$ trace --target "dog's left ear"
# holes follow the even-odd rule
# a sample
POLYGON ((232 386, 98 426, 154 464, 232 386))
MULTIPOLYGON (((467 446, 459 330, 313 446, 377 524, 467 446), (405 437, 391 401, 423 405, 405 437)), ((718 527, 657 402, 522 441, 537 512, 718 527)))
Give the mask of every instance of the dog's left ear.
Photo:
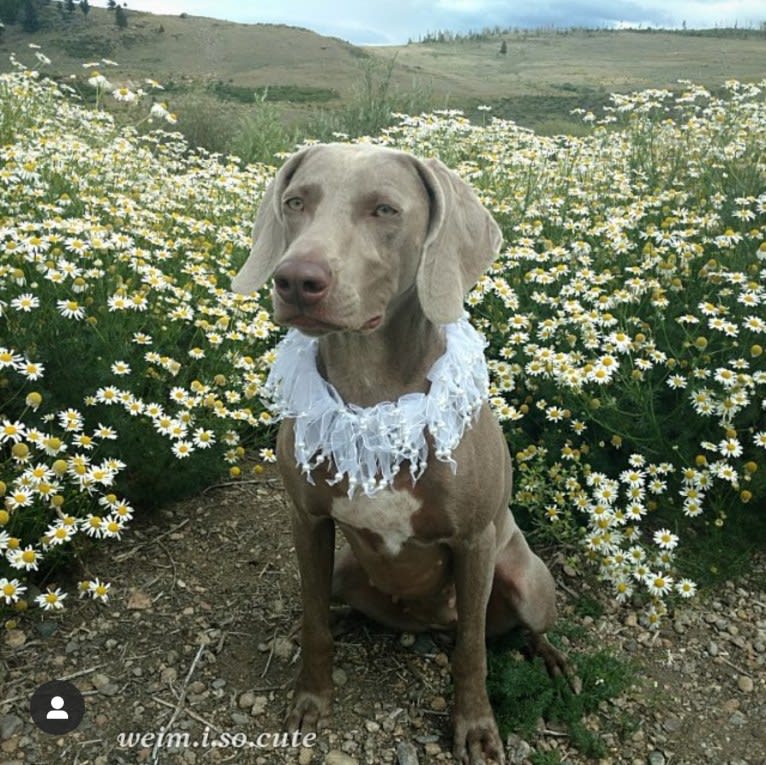
POLYGON ((293 175, 312 147, 297 152, 290 157, 266 188, 261 201, 253 228, 251 253, 232 281, 231 288, 234 292, 249 294, 258 290, 271 276, 285 250, 286 245, 284 221, 282 211, 282 195, 293 175))
POLYGON ((456 321, 462 316, 464 297, 495 258, 502 243, 502 234, 500 228, 469 185, 438 159, 416 160, 418 171, 429 193, 431 204, 430 222, 417 275, 417 291, 424 313, 433 323, 444 324, 456 321))

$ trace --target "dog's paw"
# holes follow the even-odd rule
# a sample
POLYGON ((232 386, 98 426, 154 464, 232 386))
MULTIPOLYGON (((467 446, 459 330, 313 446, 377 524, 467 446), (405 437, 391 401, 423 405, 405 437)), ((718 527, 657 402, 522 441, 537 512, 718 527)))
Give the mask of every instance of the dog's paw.
POLYGON ((454 729, 454 745, 453 752, 456 759, 462 765, 505 765, 505 758, 503 745, 494 719, 491 715, 480 717, 471 717, 464 715, 456 714, 454 729))
POLYGON ((286 720, 286 727, 289 732, 299 732, 304 734, 317 732, 328 724, 331 710, 330 694, 317 694, 304 691, 296 691, 292 706, 288 713, 286 720))
POLYGON ((533 634, 531 640, 531 649, 534 655, 540 656, 543 660, 550 676, 554 677, 563 675, 574 694, 579 695, 582 690, 582 681, 576 674, 565 654, 554 647, 543 634, 533 634))

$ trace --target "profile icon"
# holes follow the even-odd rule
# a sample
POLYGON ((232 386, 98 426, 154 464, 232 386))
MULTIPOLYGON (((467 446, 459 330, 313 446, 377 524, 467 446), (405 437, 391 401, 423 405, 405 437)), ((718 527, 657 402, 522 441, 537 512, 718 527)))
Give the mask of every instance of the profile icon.
POLYGON ((70 715, 64 710, 65 702, 63 696, 53 696, 51 699, 51 711, 47 712, 46 719, 49 720, 68 720, 70 715))
POLYGON ((77 687, 72 683, 60 680, 54 680, 45 683, 37 688, 30 701, 30 710, 31 716, 36 726, 46 733, 53 735, 60 735, 73 731, 82 721, 85 711, 85 705, 84 698, 77 687))

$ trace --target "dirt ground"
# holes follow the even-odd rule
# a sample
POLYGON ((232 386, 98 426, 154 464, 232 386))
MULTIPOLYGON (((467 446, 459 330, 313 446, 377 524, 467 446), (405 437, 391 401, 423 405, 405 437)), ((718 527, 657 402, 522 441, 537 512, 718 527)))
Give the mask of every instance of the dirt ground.
MULTIPOLYGON (((134 524, 126 540, 87 559, 85 572, 114 582, 110 606, 72 598, 64 615, 31 616, 4 633, 0 666, 0 762, 10 765, 161 763, 309 764, 354 765, 385 763, 408 765, 452 762, 450 734, 449 638, 440 635, 402 636, 376 626, 356 615, 340 612, 336 621, 336 694, 332 727, 302 748, 282 733, 282 720, 301 651, 294 634, 300 615, 297 575, 283 489, 274 474, 254 481, 219 487, 134 524), (30 696, 40 684, 55 679, 72 681, 85 697, 85 716, 76 731, 59 736, 42 733, 30 719, 30 696)), ((642 629, 629 609, 616 609, 585 577, 567 575, 552 554, 547 556, 558 582, 562 614, 585 627, 586 640, 569 648, 572 653, 605 646, 637 667, 634 685, 585 721, 589 728, 600 731, 609 752, 601 764, 766 765, 766 556, 755 562, 750 576, 695 599, 654 634, 642 629), (574 598, 585 591, 604 602, 604 617, 575 616, 574 598)), ((508 763, 587 763, 553 721, 540 720, 537 732, 526 740, 512 733, 507 742, 508 763)))

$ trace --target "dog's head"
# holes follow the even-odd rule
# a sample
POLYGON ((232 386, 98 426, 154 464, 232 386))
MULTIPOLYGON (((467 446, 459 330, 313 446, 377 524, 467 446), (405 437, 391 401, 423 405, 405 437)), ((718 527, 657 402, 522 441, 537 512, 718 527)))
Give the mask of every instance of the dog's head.
POLYGON ((471 188, 437 159, 422 160, 399 150, 370 145, 323 144, 299 151, 284 164, 264 194, 254 225, 252 252, 231 285, 240 293, 255 292, 273 275, 274 319, 279 323, 295 327, 311 335, 335 331, 374 331, 384 323, 401 298, 415 289, 425 315, 437 325, 456 321, 462 314, 464 297, 495 257, 502 241, 500 230, 471 188))

